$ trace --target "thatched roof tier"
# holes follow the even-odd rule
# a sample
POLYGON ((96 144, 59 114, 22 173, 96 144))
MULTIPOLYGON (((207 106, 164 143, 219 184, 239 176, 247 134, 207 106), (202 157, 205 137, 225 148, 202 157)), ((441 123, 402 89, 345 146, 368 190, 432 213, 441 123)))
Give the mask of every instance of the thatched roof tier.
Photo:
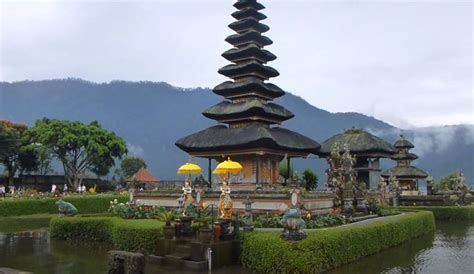
POLYGON ((257 20, 253 18, 245 18, 247 19, 242 19, 237 21, 230 24, 229 23, 229 28, 230 28, 240 34, 249 31, 256 31, 260 33, 262 33, 267 32, 270 28, 266 25, 261 23, 257 20))
POLYGON ((396 150, 388 143, 382 139, 367 132, 361 129, 351 129, 344 132, 345 133, 338 134, 328 139, 321 144, 321 148, 318 154, 322 157, 326 157, 330 154, 333 147, 336 143, 339 145, 341 154, 344 152, 344 145, 347 144, 351 154, 358 156, 381 158, 390 158, 390 156, 396 153, 396 150))
POLYGON ((235 8, 239 9, 252 8, 256 10, 261 10, 265 8, 265 6, 259 3, 255 0, 238 0, 234 5, 235 8))
POLYGON ((253 95, 265 99, 272 99, 283 96, 285 93, 282 89, 275 85, 270 83, 265 83, 259 79, 255 77, 249 77, 242 81, 237 82, 227 81, 222 83, 214 88, 213 92, 217 94, 225 97, 230 99, 237 98, 248 95, 253 95))
POLYGON ((202 115, 220 122, 225 122, 231 120, 251 120, 260 121, 258 120, 267 121, 275 121, 279 123, 294 117, 294 114, 281 106, 273 103, 264 103, 258 99, 252 99, 236 103, 232 103, 228 101, 224 101, 213 106, 206 110, 202 115))
POLYGON ((402 135, 401 135, 399 140, 395 142, 394 147, 397 148, 406 148, 410 149, 415 147, 414 146, 410 141, 406 140, 404 136, 402 135))
POLYGON ((261 21, 259 20, 263 20, 267 18, 267 16, 259 12, 256 9, 249 7, 248 8, 244 8, 233 13, 232 14, 233 17, 238 20, 249 18, 251 18, 261 21))
POLYGON ((253 44, 248 45, 240 48, 233 48, 223 53, 222 56, 228 60, 232 62, 238 62, 252 60, 256 60, 262 63, 270 62, 276 59, 277 57, 269 51, 262 49, 257 46, 253 44))
POLYGON ((273 128, 261 126, 257 124, 254 124, 249 126, 240 128, 231 128, 221 125, 214 126, 183 138, 177 141, 176 145, 183 150, 189 153, 204 151, 226 151, 247 149, 248 150, 263 148, 285 152, 291 152, 307 154, 317 154, 319 150, 320 145, 316 142, 300 134, 283 128, 277 127, 273 128))
POLYGON ((269 31, 269 27, 259 22, 267 17, 258 11, 265 7, 254 0, 240 0, 234 5, 238 10, 231 15, 238 20, 228 26, 238 33, 226 38, 226 41, 235 47, 225 52, 222 56, 233 63, 220 69, 219 73, 230 78, 235 81, 227 81, 215 87, 213 92, 228 99, 206 110, 203 114, 207 117, 229 125, 229 126, 220 125, 211 127, 178 140, 175 144, 183 150, 195 156, 202 157, 219 157, 223 154, 231 155, 256 154, 264 154, 287 155, 291 157, 304 157, 311 153, 316 154, 319 150, 320 145, 309 138, 295 132, 280 127, 270 127, 293 117, 292 113, 281 106, 270 102, 274 99, 284 95, 284 91, 275 85, 263 82, 270 78, 278 76, 278 71, 265 64, 276 59, 275 55, 261 48, 273 44, 272 40, 260 33, 269 31))
POLYGON ((382 177, 387 178, 391 175, 395 176, 396 178, 409 179, 411 178, 416 179, 424 179, 428 177, 429 176, 427 173, 420 169, 416 167, 412 166, 397 166, 384 171, 381 175, 382 177))
POLYGON ((236 64, 231 64, 226 66, 217 71, 221 74, 234 79, 249 77, 256 77, 265 80, 269 79, 269 78, 278 76, 279 72, 273 68, 268 66, 265 66, 256 61, 249 61, 236 64))
POLYGON ((398 153, 391 156, 391 159, 396 161, 403 160, 415 160, 419 157, 418 156, 412 153, 398 153))
POLYGON ((269 38, 267 37, 262 35, 257 31, 256 31, 251 30, 241 34, 236 34, 228 36, 225 40, 226 41, 236 47, 239 47, 250 44, 254 44, 260 47, 271 45, 274 42, 269 38))

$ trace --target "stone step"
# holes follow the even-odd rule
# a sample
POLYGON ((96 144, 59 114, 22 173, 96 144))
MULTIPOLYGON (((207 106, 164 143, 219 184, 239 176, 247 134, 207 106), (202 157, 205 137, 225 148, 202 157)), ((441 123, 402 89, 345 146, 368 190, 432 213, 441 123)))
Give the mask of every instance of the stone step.
POLYGON ((172 253, 174 254, 165 255, 163 261, 165 265, 170 266, 178 267, 178 268, 183 266, 185 261, 186 260, 190 258, 190 255, 188 254, 172 253))
POLYGON ((191 255, 191 246, 185 245, 176 245, 175 249, 175 253, 186 254, 187 254, 191 255))

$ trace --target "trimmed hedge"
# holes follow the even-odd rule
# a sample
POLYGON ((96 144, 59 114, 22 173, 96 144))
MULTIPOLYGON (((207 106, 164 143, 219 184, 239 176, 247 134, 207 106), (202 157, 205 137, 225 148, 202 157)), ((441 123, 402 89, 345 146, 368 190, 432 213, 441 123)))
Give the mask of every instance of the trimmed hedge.
POLYGON ((261 232, 243 233, 242 238, 242 247, 241 260, 244 267, 259 273, 313 273, 332 268, 351 262, 368 255, 376 253, 382 250, 402 243, 412 238, 420 236, 426 233, 434 233, 435 227, 433 213, 424 211, 408 213, 385 220, 367 224, 352 225, 333 228, 308 231, 308 237, 304 240, 295 242, 282 240, 279 232, 261 232))
POLYGON ((126 220, 115 217, 56 217, 51 220, 50 225, 50 229, 51 237, 56 239, 71 240, 107 242, 113 244, 115 248, 126 251, 135 252, 140 252, 148 254, 155 253, 158 239, 162 236, 162 229, 163 223, 156 220, 126 220))
MULTIPOLYGON (((58 208, 54 203, 60 198, 47 198, 45 199, 30 199, 8 200, 0 201, 0 217, 40 214, 53 214, 58 213, 58 208)), ((80 214, 87 214, 108 212, 107 211, 110 205, 110 201, 116 199, 120 202, 128 202, 128 196, 118 195, 102 195, 97 195, 72 196, 63 198, 64 201, 72 203, 78 210, 80 214)))
POLYGON ((430 211, 433 213, 436 220, 474 220, 474 205, 470 205, 468 206, 414 206, 400 207, 400 209, 409 210, 423 210, 430 211))

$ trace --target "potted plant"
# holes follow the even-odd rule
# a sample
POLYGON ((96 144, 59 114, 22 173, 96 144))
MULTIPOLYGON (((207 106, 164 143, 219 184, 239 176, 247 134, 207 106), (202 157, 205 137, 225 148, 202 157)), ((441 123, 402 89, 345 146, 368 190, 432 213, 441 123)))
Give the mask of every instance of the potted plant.
POLYGON ((200 217, 202 218, 198 218, 196 221, 199 225, 199 238, 201 242, 206 243, 210 243, 211 240, 213 235, 213 231, 210 226, 211 220, 211 218, 209 217, 200 217))
POLYGON ((168 211, 164 211, 159 214, 157 219, 165 223, 165 225, 163 228, 164 235, 165 239, 171 239, 174 237, 175 231, 174 232, 175 228, 172 225, 172 223, 175 219, 176 218, 176 214, 174 210, 170 210, 168 211))

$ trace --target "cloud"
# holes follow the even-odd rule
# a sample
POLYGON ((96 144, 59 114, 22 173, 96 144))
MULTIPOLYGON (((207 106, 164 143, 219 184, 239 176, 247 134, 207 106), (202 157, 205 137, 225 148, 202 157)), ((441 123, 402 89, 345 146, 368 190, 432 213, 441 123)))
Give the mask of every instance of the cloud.
POLYGON ((128 155, 138 157, 144 158, 145 154, 145 152, 143 148, 141 146, 132 144, 131 143, 127 143, 128 153, 128 155))
MULTIPOLYGON (((269 16, 265 23, 272 28, 267 34, 275 43, 267 48, 279 57, 271 65, 280 71, 281 76, 272 81, 286 90, 290 90, 317 107, 334 112, 361 112, 384 120, 397 126, 410 127, 465 123, 474 123, 472 75, 472 1, 297 1, 261 1, 268 7, 264 12, 269 16)), ((168 0, 146 1, 92 1, 1 1, 0 52, 0 80, 9 81, 77 77, 98 82, 105 82, 118 79, 136 81, 144 80, 163 81, 182 87, 213 87, 226 79, 216 71, 228 62, 219 55, 231 47, 223 40, 233 32, 226 26, 234 20, 230 15, 234 10, 230 1, 182 1, 168 0)))

